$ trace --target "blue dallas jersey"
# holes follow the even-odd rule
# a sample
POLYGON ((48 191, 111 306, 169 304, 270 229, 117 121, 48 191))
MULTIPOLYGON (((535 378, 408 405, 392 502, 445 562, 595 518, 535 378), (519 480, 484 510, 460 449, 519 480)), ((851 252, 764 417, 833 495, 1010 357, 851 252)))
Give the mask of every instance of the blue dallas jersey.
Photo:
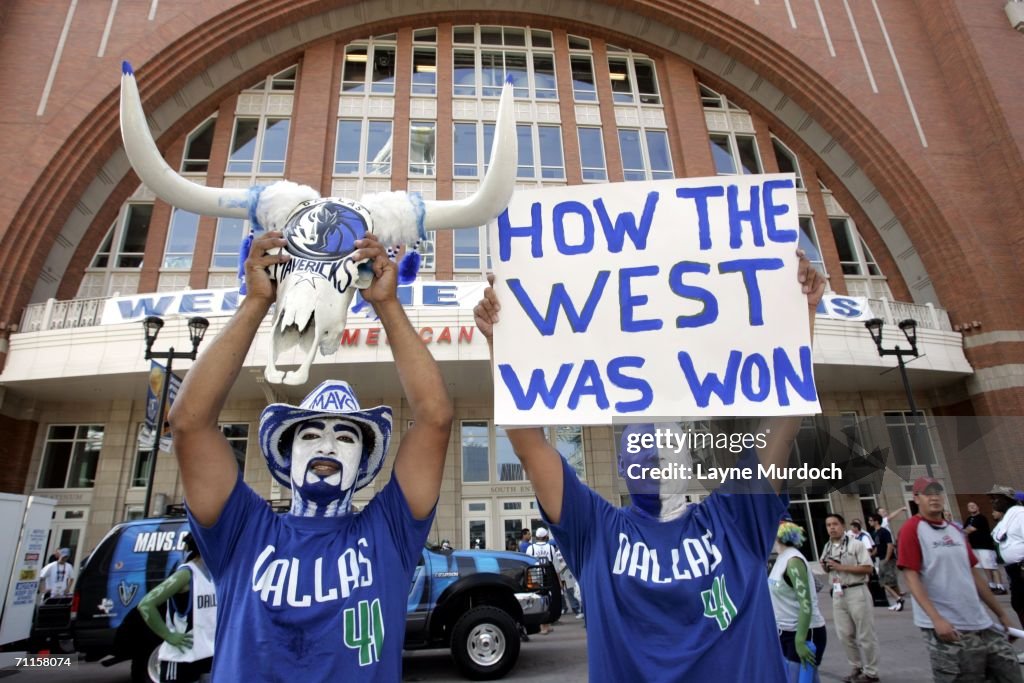
POLYGON ((579 481, 573 469, 563 460, 564 491, 560 524, 552 526, 564 558, 581 585, 587 621, 589 677, 590 682, 754 681, 775 683, 787 680, 767 582, 766 563, 787 501, 773 492, 768 481, 741 482, 745 486, 763 493, 714 493, 699 504, 691 505, 680 519, 663 523, 635 508, 616 508, 579 481))
POLYGON ((412 576, 432 522, 433 513, 425 520, 415 520, 394 477, 360 513, 337 518, 307 518, 277 514, 239 478, 216 524, 206 529, 189 517, 200 549, 215 581, 218 609, 213 672, 213 681, 382 681, 390 683, 401 680, 401 656, 405 630, 406 602, 412 576))

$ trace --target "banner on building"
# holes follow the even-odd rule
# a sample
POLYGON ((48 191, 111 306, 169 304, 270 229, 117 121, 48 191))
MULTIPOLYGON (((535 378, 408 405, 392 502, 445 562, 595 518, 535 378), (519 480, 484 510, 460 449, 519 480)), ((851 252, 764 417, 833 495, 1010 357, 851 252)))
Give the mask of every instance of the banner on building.
MULTIPOLYGON (((159 418, 160 406, 160 401, 163 395, 164 382, 167 376, 166 368, 155 361, 151 361, 147 394, 145 423, 139 433, 138 442, 139 449, 143 451, 153 450, 155 426, 159 418)), ((172 439, 167 418, 182 381, 172 372, 165 406, 163 411, 164 423, 161 428, 160 445, 159 449, 166 452, 170 451, 172 439)))
POLYGON ((775 174, 561 187, 516 192, 507 211, 492 224, 490 241, 502 311, 495 342, 495 419, 500 425, 610 424, 613 417, 805 414, 820 412, 814 381, 806 301, 797 280, 799 226, 793 176, 775 174))
MULTIPOLYGON (((165 292, 110 298, 105 303, 101 324, 106 325, 139 321, 151 315, 167 318, 201 316, 208 317, 229 316, 234 313, 243 297, 234 289, 191 290, 176 292, 165 292)), ((418 280, 411 284, 398 287, 398 298, 404 306, 410 307, 471 309, 480 301, 486 282, 443 282, 418 280)), ((353 299, 352 308, 360 307, 361 297, 357 295, 353 299)))

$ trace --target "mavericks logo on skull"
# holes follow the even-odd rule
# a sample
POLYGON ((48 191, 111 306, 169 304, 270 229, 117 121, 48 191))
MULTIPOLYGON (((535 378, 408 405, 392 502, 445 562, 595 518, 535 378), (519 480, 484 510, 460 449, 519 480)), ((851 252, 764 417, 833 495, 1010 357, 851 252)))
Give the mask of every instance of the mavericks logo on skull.
POLYGON ((369 212, 359 203, 342 198, 331 197, 303 202, 290 216, 283 230, 284 236, 288 243, 287 249, 292 255, 316 261, 327 261, 340 260, 355 249, 354 242, 364 236, 372 227, 369 212))

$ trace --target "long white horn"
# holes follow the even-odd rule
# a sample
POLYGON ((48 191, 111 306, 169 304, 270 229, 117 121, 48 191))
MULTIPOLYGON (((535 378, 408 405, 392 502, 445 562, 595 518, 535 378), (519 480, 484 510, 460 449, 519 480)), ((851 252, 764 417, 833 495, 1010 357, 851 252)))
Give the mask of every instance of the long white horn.
POLYGON ((505 82, 500 101, 489 167, 477 192, 469 198, 460 200, 424 202, 424 230, 437 230, 476 227, 484 225, 500 214, 507 206, 513 193, 517 171, 517 145, 512 82, 510 76, 505 82))
POLYGON ((182 177, 167 165, 155 144, 146 121, 132 67, 128 62, 123 62, 120 104, 120 122, 123 140, 129 161, 143 183, 160 198, 173 206, 199 214, 214 216, 246 218, 249 214, 249 191, 245 189, 227 189, 206 187, 189 181, 182 177))

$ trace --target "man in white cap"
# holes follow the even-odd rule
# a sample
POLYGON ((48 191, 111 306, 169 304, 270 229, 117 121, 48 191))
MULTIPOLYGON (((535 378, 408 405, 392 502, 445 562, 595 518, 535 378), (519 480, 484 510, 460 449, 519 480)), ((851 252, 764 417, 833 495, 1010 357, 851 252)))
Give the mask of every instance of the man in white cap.
POLYGON ((266 232, 254 241, 244 267, 248 294, 231 320, 196 362, 183 383, 170 417, 192 530, 216 585, 218 614, 213 679, 251 681, 400 680, 406 599, 413 571, 430 528, 440 488, 453 411, 439 367, 411 325, 396 295, 396 265, 370 233, 356 241, 351 260, 372 267, 372 282, 363 292, 385 329, 414 425, 404 434, 395 459, 392 478, 358 515, 351 512, 352 493, 370 483, 382 466, 391 435, 392 415, 390 406, 362 409, 348 383, 328 380, 312 391, 299 406, 274 404, 265 409, 260 422, 260 444, 274 478, 292 490, 292 514, 278 515, 242 479, 231 448, 218 427, 218 418, 258 330, 275 299, 275 287, 266 270, 289 260, 287 253, 272 253, 286 244, 280 232, 266 232))
MULTIPOLYGON (((554 564, 555 547, 549 542, 549 533, 546 528, 541 527, 536 530, 534 536, 535 540, 527 547, 526 554, 537 559, 542 564, 554 564)), ((547 635, 553 630, 549 624, 541 624, 540 635, 547 635)))

